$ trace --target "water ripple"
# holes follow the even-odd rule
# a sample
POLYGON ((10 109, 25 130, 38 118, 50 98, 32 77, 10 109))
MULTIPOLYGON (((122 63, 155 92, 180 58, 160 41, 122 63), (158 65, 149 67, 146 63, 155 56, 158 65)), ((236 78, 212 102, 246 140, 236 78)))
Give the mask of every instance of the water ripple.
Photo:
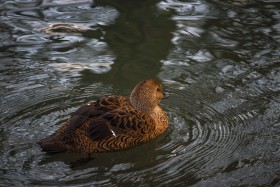
POLYGON ((279 184, 279 134, 279 81, 279 16, 276 1, 190 1, 170 0, 162 1, 137 4, 130 2, 120 5, 116 1, 108 6, 99 5, 93 8, 92 1, 86 0, 72 1, 29 0, 25 1, 5 1, 0 5, 1 39, 0 89, 1 94, 0 133, 0 186, 93 186, 186 186, 190 185, 263 186, 279 184), (164 135, 150 142, 125 151, 94 155, 94 159, 86 160, 83 154, 64 153, 52 155, 42 152, 36 141, 51 134, 81 105, 105 95, 129 93, 129 89, 122 78, 132 82, 143 77, 140 71, 153 66, 152 62, 146 67, 146 56, 141 54, 147 54, 155 64, 161 60, 152 71, 151 76, 161 78, 171 97, 161 103, 168 113, 170 120, 170 127, 164 135), (156 42, 148 39, 154 31, 152 25, 161 25, 163 21, 163 31, 169 37, 160 37, 156 42), (132 72, 136 77, 131 76, 130 64, 135 63, 133 56, 144 60, 132 72), (59 27, 46 33, 43 29, 55 26, 74 26, 67 32, 59 27), (162 55, 157 53, 161 44, 168 45, 162 55), (134 43, 140 45, 150 41, 142 48, 135 47, 134 43), (124 42, 130 45, 119 45, 119 38, 124 42), (113 83, 118 77, 122 77, 120 81, 113 83), (130 41, 138 41, 141 37, 141 43, 130 41), (152 51, 149 46, 156 47, 152 51), (124 82, 122 87, 119 82, 124 82))
MULTIPOLYGON (((233 110, 229 110, 225 112, 220 112, 209 106, 204 103, 202 97, 192 91, 184 90, 173 90, 169 88, 172 98, 185 101, 176 104, 174 108, 168 108, 168 110, 177 112, 171 114, 172 133, 169 135, 173 141, 166 144, 162 147, 158 148, 159 151, 163 151, 169 153, 164 156, 158 158, 160 159, 164 158, 167 159, 156 167, 155 172, 161 173, 158 180, 163 181, 172 175, 175 178, 183 177, 185 171, 197 171, 197 168, 202 168, 206 165, 214 165, 217 167, 223 164, 218 162, 221 160, 230 160, 233 154, 245 148, 248 143, 247 138, 242 132, 246 127, 245 121, 253 117, 258 113, 253 111, 245 113, 240 113, 233 110), (233 124, 238 124, 237 126, 233 124)), ((187 172, 196 175, 196 172, 187 172)), ((173 101, 169 101, 168 102, 173 103, 173 101)))
MULTIPOLYGON (((125 159, 117 164, 111 162, 104 166, 105 171, 119 176, 118 180, 127 181, 129 178, 136 183, 141 184, 145 178, 146 172, 152 172, 156 177, 153 181, 156 183, 161 183, 171 178, 175 180, 184 176, 185 171, 189 171, 188 175, 197 175, 200 168, 222 158, 229 157, 237 149, 241 149, 239 141, 243 141, 242 132, 242 125, 239 126, 240 130, 231 126, 231 120, 213 108, 204 103, 202 97, 192 90, 178 90, 173 88, 169 88, 171 98, 162 104, 169 111, 170 119, 170 128, 165 136, 155 141, 155 153, 146 147, 154 144, 148 144, 140 146, 125 153, 111 153, 111 155, 120 156, 123 154, 130 155, 129 163, 125 159), (157 155, 147 163, 153 165, 148 171, 137 164, 133 164, 131 158, 140 159, 145 159, 138 156, 133 157, 134 154, 139 153, 138 149, 146 149, 145 154, 157 155), (132 178, 139 174, 143 176, 143 180, 138 177, 132 178)), ((6 125, 1 128, 8 128, 9 132, 14 135, 8 138, 9 146, 4 145, 5 149, 9 149, 9 154, 14 150, 20 159, 20 153, 29 154, 24 148, 33 152, 39 148, 31 143, 35 139, 40 139, 54 132, 62 121, 66 119, 70 113, 74 111, 76 106, 86 102, 93 95, 92 91, 98 89, 99 85, 93 85, 76 91, 74 100, 64 93, 57 93, 49 94, 26 92, 26 97, 31 98, 33 94, 42 94, 39 100, 32 100, 27 106, 25 102, 15 102, 14 110, 13 115, 4 117, 5 124, 13 124, 14 128, 9 128, 6 125), (21 151, 16 148, 10 147, 17 144, 26 136, 21 151), (56 104, 61 101, 60 105, 56 104)), ((58 178, 62 183, 83 181, 98 174, 95 166, 90 170, 79 171, 78 173, 71 171, 72 174, 65 176, 67 169, 61 173, 57 171, 53 179, 44 179, 50 182, 58 178)), ((237 116, 233 112, 234 119, 241 122, 248 116, 245 114, 237 116)), ((22 100, 22 95, 18 96, 10 97, 11 100, 22 100)), ((114 183, 113 179, 99 182, 106 184, 114 183)), ((43 165, 40 167, 49 167, 55 163, 51 162, 43 165)), ((26 157, 23 162, 27 163, 27 159, 31 159, 31 163, 39 161, 26 157)), ((10 161, 6 160, 4 165, 10 165, 10 161)), ((104 161, 104 155, 97 158, 103 160, 104 161)), ((6 105, 9 103, 6 97, 6 105)), ((6 154, 5 158, 9 158, 6 154)), ((107 159, 111 156, 107 155, 107 159)), ((102 93, 97 94, 102 95, 102 93)))

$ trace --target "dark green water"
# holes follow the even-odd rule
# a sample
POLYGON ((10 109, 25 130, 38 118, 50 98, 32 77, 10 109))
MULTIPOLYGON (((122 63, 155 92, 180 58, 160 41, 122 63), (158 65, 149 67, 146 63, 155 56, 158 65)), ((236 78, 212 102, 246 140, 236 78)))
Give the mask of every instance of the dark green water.
POLYGON ((98 0, 93 3, 88 0, 72 1, 30 0, 0 1, 0 92, 1 96, 0 131, 0 186, 280 186, 280 10, 278 1, 268 0, 251 1, 247 0, 225 1, 195 0, 191 1, 157 0, 98 0), (50 155, 43 152, 35 142, 53 133, 65 119, 81 105, 105 95, 128 95, 133 87, 139 80, 154 78, 161 81, 170 94, 170 98, 162 102, 162 107, 166 109, 170 118, 170 126, 167 133, 156 140, 129 150, 111 153, 96 154, 93 160, 86 163, 78 162, 86 155, 69 153, 50 155), (46 32, 45 28, 52 28, 52 24, 62 24, 75 25, 76 30, 59 29, 46 32))

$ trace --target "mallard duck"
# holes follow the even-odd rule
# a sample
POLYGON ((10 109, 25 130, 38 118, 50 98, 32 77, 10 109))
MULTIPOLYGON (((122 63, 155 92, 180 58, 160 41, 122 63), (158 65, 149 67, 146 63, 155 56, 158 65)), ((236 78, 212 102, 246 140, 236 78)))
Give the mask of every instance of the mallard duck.
POLYGON ((155 138, 165 132, 168 127, 168 117, 164 110, 158 105, 163 98, 167 98, 163 91, 162 84, 155 80, 144 80, 137 84, 131 93, 129 98, 122 96, 109 96, 101 98, 94 102, 89 103, 80 107, 77 111, 74 112, 70 119, 63 123, 59 129, 51 136, 41 140, 38 142, 44 151, 49 152, 75 152, 90 153, 113 151, 127 149, 155 138))

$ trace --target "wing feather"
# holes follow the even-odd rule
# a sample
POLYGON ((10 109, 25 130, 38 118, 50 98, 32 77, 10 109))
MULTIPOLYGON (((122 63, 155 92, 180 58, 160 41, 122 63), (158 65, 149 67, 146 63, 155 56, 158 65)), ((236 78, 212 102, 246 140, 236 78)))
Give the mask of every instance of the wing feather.
POLYGON ((125 105, 129 104, 129 102, 127 98, 120 96, 108 96, 110 97, 105 97, 98 100, 82 106, 72 114, 69 124, 65 130, 65 135, 72 133, 74 131, 88 120, 92 119, 97 118, 105 113, 107 113, 110 111, 114 110, 123 105, 125 105))
POLYGON ((110 137, 114 136, 116 137, 120 135, 127 135, 133 138, 140 138, 146 136, 150 132, 155 132, 155 121, 149 116, 144 113, 137 110, 131 108, 127 108, 123 107, 124 108, 114 110, 104 114, 91 122, 91 125, 88 131, 90 138, 97 141, 110 137))

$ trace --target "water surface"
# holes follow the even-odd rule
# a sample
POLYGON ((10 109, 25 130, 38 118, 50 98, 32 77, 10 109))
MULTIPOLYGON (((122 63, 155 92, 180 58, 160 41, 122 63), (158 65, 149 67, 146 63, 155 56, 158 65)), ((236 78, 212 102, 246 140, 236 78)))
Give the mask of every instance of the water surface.
POLYGON ((215 1, 205 0, 201 1, 147 0, 142 1, 132 0, 98 0, 94 3, 88 0, 70 1, 29 0, 25 1, 0 1, 0 68, 1 118, 0 131, 0 186, 185 186, 280 186, 280 94, 280 11, 277 1, 215 1), (106 95, 128 95, 135 84, 141 80, 152 78, 161 81, 170 94, 170 98, 161 102, 170 117, 170 126, 167 133, 153 141, 126 151, 97 154, 88 163, 80 162, 86 155, 73 153, 45 154, 35 142, 53 133, 80 105, 106 95), (57 28, 52 30, 56 25, 73 26, 74 29, 57 28))

